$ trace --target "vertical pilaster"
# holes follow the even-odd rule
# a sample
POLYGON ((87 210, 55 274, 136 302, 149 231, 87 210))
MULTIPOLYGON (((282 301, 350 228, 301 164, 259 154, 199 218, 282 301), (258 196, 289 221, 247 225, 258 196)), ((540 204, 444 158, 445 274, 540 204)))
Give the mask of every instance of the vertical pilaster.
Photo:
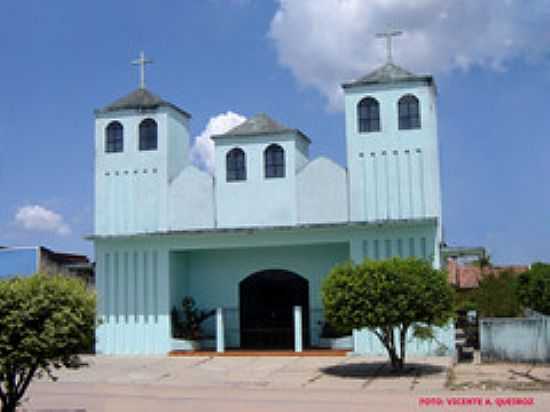
POLYGON ((156 290, 158 301, 157 307, 158 313, 158 322, 156 325, 157 353, 169 353, 171 346, 171 338, 172 334, 170 320, 170 271, 169 250, 164 247, 159 247, 157 254, 158 258, 157 275, 157 290, 156 290))

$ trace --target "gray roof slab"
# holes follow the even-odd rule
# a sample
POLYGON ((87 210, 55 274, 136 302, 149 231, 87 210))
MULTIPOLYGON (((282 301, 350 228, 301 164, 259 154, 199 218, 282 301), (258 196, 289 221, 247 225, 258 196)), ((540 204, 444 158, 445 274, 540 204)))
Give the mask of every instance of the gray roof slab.
POLYGON ((341 86, 345 89, 358 86, 377 84, 394 83, 402 82, 421 81, 428 82, 429 84, 433 83, 433 78, 429 75, 417 75, 393 63, 386 63, 386 64, 358 79, 350 82, 345 83, 341 86))
POLYGON ((272 134, 297 133, 307 141, 312 142, 309 138, 299 130, 297 129, 290 128, 272 119, 271 117, 264 113, 260 113, 251 117, 239 125, 231 129, 227 132, 223 134, 212 136, 213 139, 222 138, 248 136, 254 136, 272 134))
POLYGON ((128 110, 136 110, 140 111, 145 110, 154 110, 163 107, 170 107, 186 117, 191 118, 190 114, 177 106, 160 98, 145 88, 139 88, 127 95, 100 109, 96 110, 96 113, 107 113, 128 110))

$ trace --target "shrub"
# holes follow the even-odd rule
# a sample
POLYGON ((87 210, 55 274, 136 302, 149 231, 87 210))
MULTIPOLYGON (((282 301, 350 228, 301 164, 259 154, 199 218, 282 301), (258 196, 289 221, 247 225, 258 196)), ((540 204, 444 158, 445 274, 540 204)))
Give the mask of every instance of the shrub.
POLYGON ((81 349, 90 346, 95 326, 95 296, 80 279, 38 274, 28 278, 16 278, 0 281, 0 397, 3 412, 14 412, 33 378, 45 374, 55 381, 53 370, 61 367, 78 368, 84 365, 77 354, 81 349))

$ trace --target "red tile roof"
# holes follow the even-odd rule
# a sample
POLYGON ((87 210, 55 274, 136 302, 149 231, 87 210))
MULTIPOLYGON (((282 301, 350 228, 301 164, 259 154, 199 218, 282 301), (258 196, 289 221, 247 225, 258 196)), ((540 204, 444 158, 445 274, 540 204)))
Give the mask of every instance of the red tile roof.
POLYGON ((528 266, 519 265, 501 266, 488 267, 483 269, 483 272, 480 267, 473 265, 462 265, 458 263, 453 259, 448 259, 447 263, 448 279, 449 283, 461 289, 470 289, 479 287, 480 280, 484 274, 493 274, 496 276, 503 272, 511 272, 515 274, 519 274, 529 270, 528 266))

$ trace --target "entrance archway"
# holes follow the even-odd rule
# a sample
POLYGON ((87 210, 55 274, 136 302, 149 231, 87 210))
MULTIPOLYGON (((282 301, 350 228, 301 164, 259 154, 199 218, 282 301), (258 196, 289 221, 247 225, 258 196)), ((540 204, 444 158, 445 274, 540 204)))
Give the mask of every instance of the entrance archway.
POLYGON ((285 349, 293 349, 294 342, 293 306, 302 306, 303 341, 305 346, 309 346, 309 284, 308 280, 292 272, 284 270, 265 270, 252 274, 239 283, 240 319, 240 335, 242 348, 285 349))

